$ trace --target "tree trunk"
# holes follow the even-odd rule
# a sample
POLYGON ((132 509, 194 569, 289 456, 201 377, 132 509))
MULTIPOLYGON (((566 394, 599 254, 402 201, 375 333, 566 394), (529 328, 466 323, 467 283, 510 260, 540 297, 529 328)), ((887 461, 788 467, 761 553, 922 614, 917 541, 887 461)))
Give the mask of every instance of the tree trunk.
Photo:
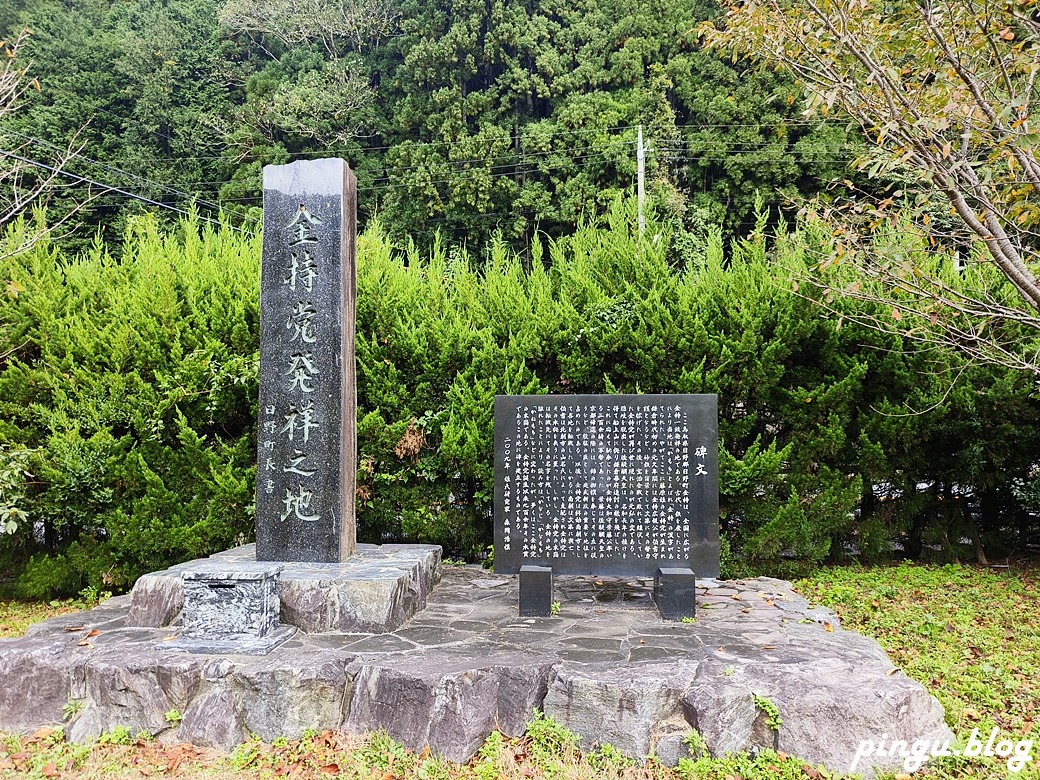
POLYGON ((956 529, 957 525, 956 520, 959 510, 958 502, 954 498, 951 486, 945 484, 941 491, 937 490, 934 491, 938 506, 937 511, 938 521, 941 527, 941 545, 943 549, 954 563, 959 563, 959 557, 949 537, 950 529, 956 529))

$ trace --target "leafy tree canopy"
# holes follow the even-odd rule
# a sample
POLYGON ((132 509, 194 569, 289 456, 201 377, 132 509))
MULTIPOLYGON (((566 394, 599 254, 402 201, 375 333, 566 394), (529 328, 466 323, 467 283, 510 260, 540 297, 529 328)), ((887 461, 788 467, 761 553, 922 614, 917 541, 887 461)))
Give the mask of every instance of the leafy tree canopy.
POLYGON ((815 210, 830 236, 821 247, 821 264, 852 262, 868 281, 843 292, 892 304, 892 317, 873 324, 885 327, 906 317, 921 325, 916 335, 926 341, 956 344, 977 358, 1040 371, 1036 353, 1040 284, 1036 275, 1040 249, 1035 230, 1040 214, 1040 138, 1032 114, 1040 71, 1040 43, 1035 0, 870 3, 859 0, 741 0, 727 4, 724 28, 703 27, 712 43, 776 67, 799 80, 807 89, 807 114, 829 115, 839 111, 857 124, 872 144, 857 164, 871 176, 886 176, 898 183, 884 196, 871 201, 850 195, 815 210), (940 273, 925 273, 927 255, 944 247, 968 256, 972 242, 984 247, 986 258, 974 257, 1000 270, 994 284, 967 298, 940 273), (913 215, 909 227, 931 238, 925 253, 902 253, 885 226, 898 222, 900 213, 913 215))
POLYGON ((127 216, 156 205, 184 209, 193 198, 204 216, 224 207, 248 225, 258 216, 261 167, 301 157, 343 155, 359 175, 363 218, 379 215, 394 237, 410 236, 428 245, 438 231, 454 241, 483 245, 495 233, 520 246, 530 245, 536 228, 556 236, 572 232, 581 221, 603 215, 618 193, 634 187, 636 128, 642 124, 649 146, 649 196, 670 215, 680 247, 703 242, 706 225, 722 224, 729 233, 749 229, 756 191, 782 204, 790 194, 812 194, 845 168, 857 139, 823 121, 800 118, 801 101, 787 75, 759 73, 702 48, 696 26, 719 12, 713 3, 697 0, 559 2, 555 0, 460 2, 353 0, 329 3, 304 0, 130 0, 126 2, 19 0, 0 19, 5 25, 28 24, 34 31, 31 55, 43 90, 14 126, 38 157, 79 133, 84 145, 73 166, 78 176, 139 195, 137 202, 112 191, 94 203, 91 221, 119 234, 127 216))

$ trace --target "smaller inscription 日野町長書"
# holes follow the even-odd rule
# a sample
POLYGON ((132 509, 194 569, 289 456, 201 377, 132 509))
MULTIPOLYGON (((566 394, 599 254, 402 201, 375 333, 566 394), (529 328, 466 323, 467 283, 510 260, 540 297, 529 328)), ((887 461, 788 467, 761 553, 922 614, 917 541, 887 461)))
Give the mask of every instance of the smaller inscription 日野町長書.
POLYGON ((257 495, 257 558, 270 561, 340 562, 354 550, 354 481, 356 458, 356 412, 354 362, 356 183, 344 161, 330 158, 264 168, 264 230, 261 281, 261 355, 257 495))
POLYGON ((689 566, 701 577, 719 576, 717 395, 574 395, 570 396, 498 396, 495 401, 495 572, 517 573, 522 565, 550 566, 557 574, 654 575, 661 566, 689 566))

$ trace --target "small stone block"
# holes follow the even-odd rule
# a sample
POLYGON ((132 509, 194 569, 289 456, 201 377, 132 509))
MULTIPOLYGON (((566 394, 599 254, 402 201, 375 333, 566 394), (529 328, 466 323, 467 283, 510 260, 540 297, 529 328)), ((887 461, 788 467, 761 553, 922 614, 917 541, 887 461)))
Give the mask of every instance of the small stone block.
POLYGON ((183 615, 184 637, 196 640, 215 641, 239 641, 245 638, 261 639, 272 633, 279 624, 280 603, 277 577, 282 568, 280 564, 255 563, 218 566, 212 565, 183 572, 184 604, 183 615))
POLYGON ((551 617, 553 590, 552 567, 525 565, 520 567, 519 608, 519 615, 525 617, 551 617))
POLYGON ((680 621, 685 617, 693 618, 695 613, 696 577, 690 568, 659 568, 654 583, 654 599, 663 620, 680 621))
POLYGON ((281 563, 237 561, 232 569, 225 562, 211 558, 195 562, 191 568, 186 568, 182 573, 183 580, 230 581, 258 581, 271 580, 277 577, 284 567, 281 563))

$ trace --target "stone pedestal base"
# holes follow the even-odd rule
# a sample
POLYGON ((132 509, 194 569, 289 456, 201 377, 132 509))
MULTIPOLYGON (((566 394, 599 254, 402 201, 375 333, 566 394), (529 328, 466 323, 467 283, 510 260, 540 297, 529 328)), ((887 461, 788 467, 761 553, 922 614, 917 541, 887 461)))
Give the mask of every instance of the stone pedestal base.
MULTIPOLYGON (((465 763, 494 728, 516 737, 539 710, 580 736, 583 748, 608 743, 640 763, 648 754, 673 763, 694 730, 713 755, 771 748, 839 773, 846 773, 865 735, 887 734, 889 740, 953 741, 940 705, 922 686, 906 677, 874 640, 843 630, 835 613, 809 604, 785 582, 765 578, 725 582, 699 578, 697 623, 662 622, 651 603, 650 578, 605 581, 592 577, 556 577, 554 598, 564 606, 553 618, 517 618, 517 578, 500 579, 475 567, 447 567, 425 610, 393 633, 310 634, 299 632, 265 657, 186 654, 155 650, 175 630, 126 627, 130 597, 118 597, 89 612, 62 615, 30 627, 24 638, 0 639, 0 731, 31 734, 41 726, 62 724, 68 740, 88 741, 118 726, 134 734, 145 731, 168 743, 187 742, 230 750, 255 735, 267 741, 331 729, 360 733, 382 730, 407 747, 465 763), (769 727, 757 702, 766 697, 780 712, 779 728, 769 727), (180 721, 167 718, 171 709, 182 713, 180 721)), ((902 771, 902 756, 875 759, 886 772, 902 771)), ((862 761, 858 768, 871 777, 874 769, 862 761)))
POLYGON ((192 654, 237 655, 262 656, 267 654, 297 633, 297 628, 290 626, 279 626, 264 636, 227 634, 211 638, 189 635, 183 635, 174 640, 155 645, 155 650, 176 651, 192 654))
MULTIPOLYGON (((281 623, 308 633, 389 633, 400 627, 413 615, 425 608, 429 596, 441 573, 441 547, 427 545, 362 545, 356 554, 343 563, 282 563, 277 583, 281 623)), ((141 577, 134 586, 126 625, 133 627, 161 627, 181 624, 184 601, 184 573, 217 566, 232 573, 237 567, 245 571, 256 566, 254 545, 247 545, 197 561, 192 561, 141 577)))

